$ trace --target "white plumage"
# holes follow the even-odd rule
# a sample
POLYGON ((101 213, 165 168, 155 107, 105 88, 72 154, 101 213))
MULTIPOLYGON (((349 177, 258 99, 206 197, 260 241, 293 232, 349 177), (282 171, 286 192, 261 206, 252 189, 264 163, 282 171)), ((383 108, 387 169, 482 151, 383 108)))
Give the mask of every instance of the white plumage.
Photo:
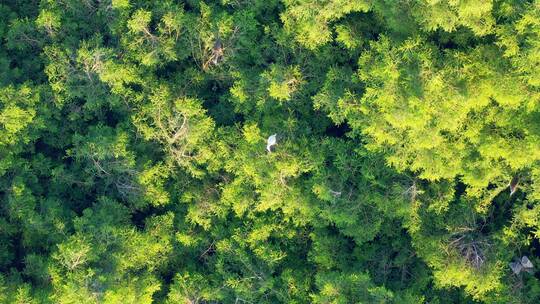
POLYGON ((532 268, 534 267, 532 263, 528 258, 527 256, 523 256, 521 260, 521 263, 524 268, 532 268))
POLYGON ((534 266, 527 256, 522 256, 522 258, 516 261, 509 264, 511 269, 513 273, 517 275, 523 271, 523 270, 529 273, 532 273, 533 271, 534 266))
POLYGON ((269 136, 267 142, 267 147, 268 152, 271 152, 271 147, 277 144, 277 134, 272 134, 274 135, 269 136))

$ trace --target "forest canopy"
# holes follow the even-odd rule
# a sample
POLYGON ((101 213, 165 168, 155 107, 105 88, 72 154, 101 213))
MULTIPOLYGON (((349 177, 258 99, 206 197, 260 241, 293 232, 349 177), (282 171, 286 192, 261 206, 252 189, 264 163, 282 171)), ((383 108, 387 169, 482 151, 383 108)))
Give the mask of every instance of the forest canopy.
POLYGON ((0 5, 0 303, 40 304, 259 303, 500 303, 540 303, 540 0, 1 0, 0 5))

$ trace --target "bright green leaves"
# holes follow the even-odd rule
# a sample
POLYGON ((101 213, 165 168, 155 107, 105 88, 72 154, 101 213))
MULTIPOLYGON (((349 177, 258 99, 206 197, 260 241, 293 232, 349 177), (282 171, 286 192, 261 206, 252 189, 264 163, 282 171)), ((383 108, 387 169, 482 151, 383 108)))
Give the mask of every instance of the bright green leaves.
POLYGON ((0 300, 4 303, 30 304, 35 304, 39 303, 32 295, 32 288, 30 284, 20 283, 20 277, 18 281, 10 282, 10 288, 3 286, 4 277, 0 276, 0 300))
MULTIPOLYGON (((391 197, 399 197, 395 215, 403 216, 415 249, 433 270, 436 284, 444 288, 460 286, 477 300, 487 300, 506 290, 508 265, 513 249, 498 238, 504 233, 505 242, 516 242, 527 248, 537 232, 522 236, 521 231, 538 226, 532 219, 536 214, 535 203, 528 203, 530 210, 520 209, 509 227, 503 228, 499 218, 477 219, 468 224, 452 220, 496 213, 510 214, 499 209, 521 201, 508 196, 508 184, 513 177, 519 176, 519 191, 536 199, 539 134, 534 121, 538 121, 537 92, 530 68, 534 65, 535 55, 526 62, 536 40, 534 9, 527 11, 527 16, 513 17, 525 26, 506 25, 497 30, 492 15, 491 3, 487 2, 476 11, 462 3, 448 4, 432 2, 433 8, 425 8, 413 17, 430 31, 440 29, 457 32, 454 37, 461 37, 463 26, 470 28, 478 38, 496 32, 501 48, 479 40, 475 47, 446 47, 432 43, 433 37, 419 34, 414 37, 402 40, 392 35, 382 36, 361 54, 356 75, 348 68, 336 66, 328 70, 326 82, 314 98, 315 108, 325 110, 336 124, 347 123, 352 130, 347 134, 362 141, 368 150, 356 149, 362 155, 376 153, 384 155, 386 162, 400 172, 413 174, 421 178, 383 186, 391 197), (455 19, 427 16, 440 9, 441 16, 456 13, 455 19), (513 42, 518 32, 529 38, 519 45, 513 42), (398 204, 402 199, 411 200, 411 208, 398 204), (474 266, 474 258, 482 264, 474 266), (454 6, 443 9, 437 5, 454 6), (427 14, 420 18, 420 12, 427 14)), ((347 228, 358 225, 345 203, 327 213, 323 206, 322 217, 335 223, 343 234, 354 237, 357 242, 367 241, 382 229, 374 222, 361 224, 373 228, 372 234, 365 228, 361 234, 347 228)), ((344 192, 340 188, 348 184, 323 171, 312 189, 319 199, 338 205, 344 192)), ((389 216, 393 208, 375 199, 373 210, 389 216)), ((339 26, 338 41, 352 50, 357 46, 347 43, 347 29, 339 26)), ((374 191, 372 187, 362 198, 367 202, 374 191)), ((377 13, 383 6, 375 5, 373 9, 377 13)), ((319 257, 322 265, 329 262, 319 257)))
POLYGON ((162 1, 115 0, 109 1, 17 1, 0 4, 0 202, 0 303, 176 303, 183 302, 256 303, 466 303, 471 301, 501 303, 534 302, 540 289, 534 274, 512 275, 507 263, 526 254, 537 267, 536 247, 539 236, 540 165, 539 91, 539 1, 334 0, 328 1, 297 0, 162 1), (274 133, 278 139, 271 152, 266 150, 267 138, 274 133), (510 196, 509 183, 516 187, 510 196))
POLYGON ((534 239, 540 239, 540 205, 537 199, 533 200, 526 200, 517 205, 513 209, 513 216, 509 224, 503 230, 501 239, 507 244, 514 246, 530 246, 534 239))
POLYGON ((111 60, 104 62, 103 69, 99 76, 102 81, 108 84, 111 88, 111 92, 123 96, 133 96, 132 91, 130 85, 135 84, 139 84, 141 81, 139 74, 136 68, 132 65, 124 64, 111 60))
POLYGON ((484 36, 492 33, 495 25, 495 20, 492 14, 493 8, 493 1, 485 1, 481 0, 473 1, 441 1, 419 0, 414 7, 412 13, 418 23, 428 31, 434 31, 440 28, 448 32, 456 31, 459 26, 464 26, 469 28, 478 36, 484 36))
POLYGON ((0 146, 4 146, 13 145, 17 143, 27 143, 30 139, 28 129, 32 122, 34 121, 36 114, 35 106, 39 98, 38 94, 32 91, 29 87, 24 86, 17 89, 13 87, 7 87, 0 90, 0 146))
POLYGON ((402 187, 397 183, 398 177, 390 177, 391 173, 384 168, 383 159, 361 157, 349 146, 345 142, 338 140, 324 140, 319 146, 319 158, 312 180, 312 191, 318 198, 318 215, 323 223, 331 223, 340 229, 342 234, 354 239, 358 245, 372 240, 379 232, 385 216, 391 218, 407 211, 404 201, 399 192, 402 187))
POLYGON ((127 25, 129 29, 131 32, 136 34, 141 33, 147 36, 147 38, 153 37, 152 36, 149 32, 149 31, 148 27, 151 20, 151 13, 147 11, 142 10, 138 10, 133 14, 131 18, 128 22, 127 25))
POLYGON ((71 110, 67 115, 69 119, 75 120, 101 114, 106 109, 113 108, 119 106, 118 100, 111 95, 107 86, 104 82, 115 88, 120 87, 126 82, 133 81, 133 76, 119 84, 117 79, 124 77, 124 70, 115 66, 114 79, 110 79, 111 59, 111 51, 101 46, 101 38, 97 36, 90 40, 81 42, 79 49, 73 51, 57 47, 46 47, 44 51, 48 61, 45 71, 48 77, 50 86, 54 94, 54 101, 59 108, 67 107, 71 110), (84 103, 80 104, 83 99, 84 103))
POLYGON ((345 25, 337 25, 336 28, 336 41, 340 43, 350 50, 353 50, 359 47, 363 42, 361 38, 359 37, 360 31, 355 30, 353 27, 345 25))
POLYGON ((180 49, 176 46, 183 34, 184 18, 183 8, 177 7, 169 11, 162 16, 157 29, 153 29, 150 24, 152 20, 152 13, 142 9, 135 11, 131 17, 127 22, 127 27, 130 34, 126 36, 123 42, 136 60, 140 61, 143 65, 150 66, 162 65, 168 62, 177 60, 180 49))
POLYGON ((2 125, 5 132, 2 143, 3 145, 12 144, 15 142, 17 133, 23 130, 32 120, 35 114, 32 110, 26 111, 18 107, 14 106, 5 107, 0 115, 0 122, 2 125))
POLYGON ((18 88, 10 86, 0 89, 0 177, 11 167, 15 167, 14 158, 17 154, 24 151, 27 145, 36 139, 37 131, 43 127, 42 117, 38 115, 38 108, 39 94, 27 86, 22 86, 18 88))
POLYGON ((372 1, 366 0, 344 1, 339 0, 323 2, 295 0, 291 1, 284 1, 286 9, 280 16, 284 24, 284 29, 290 34, 303 46, 309 49, 316 49, 334 40, 334 30, 337 35, 337 41, 343 42, 346 47, 354 48, 358 42, 351 38, 350 28, 341 24, 333 25, 342 19, 359 12, 369 12, 386 21, 385 25, 389 30, 406 36, 416 34, 419 28, 427 32, 431 32, 441 29, 447 32, 453 32, 462 27, 467 27, 476 35, 480 37, 493 33, 495 28, 495 19, 493 15, 493 1, 432 1, 426 0, 404 1, 372 1))
MULTIPOLYGON (((501 242, 498 236, 499 231, 494 230, 497 224, 477 214, 471 202, 463 200, 450 203, 446 211, 439 216, 434 216, 435 211, 428 208, 414 209, 413 214, 422 218, 422 229, 415 231, 410 230, 416 251, 433 270, 433 277, 436 285, 447 288, 458 286, 463 287, 467 293, 477 300, 486 300, 502 291, 505 272, 510 272, 506 262, 513 248, 505 247, 501 242)), ((425 196, 421 195, 418 202, 425 200, 425 196)), ((419 203, 426 207, 428 203, 419 203)))
POLYGON ((200 301, 206 301, 214 299, 215 289, 208 286, 206 278, 201 274, 193 272, 184 272, 176 275, 170 291, 167 297, 167 304, 173 304, 185 302, 188 303, 196 303, 200 301))
POLYGON ((201 176, 203 173, 198 166, 212 158, 211 150, 205 144, 210 137, 210 134, 214 128, 214 122, 208 117, 199 100, 187 97, 174 97, 167 87, 158 87, 150 98, 150 102, 144 106, 142 110, 134 116, 134 121, 136 126, 146 139, 151 140, 155 140, 161 143, 168 155, 168 160, 186 169, 195 176, 201 176))
POLYGON ((242 133, 247 143, 253 145, 258 144, 260 145, 263 141, 264 139, 259 128, 256 124, 245 124, 242 133))
POLYGON ((103 302, 114 304, 149 304, 154 303, 153 298, 154 294, 161 289, 161 285, 157 279, 152 277, 138 277, 129 280, 106 292, 103 298, 103 302))
POLYGON ((78 135, 74 137, 75 147, 68 151, 68 155, 77 161, 76 166, 86 174, 79 176, 86 179, 78 182, 87 187, 96 187, 105 193, 118 195, 119 198, 128 202, 135 208, 143 208, 148 205, 161 206, 169 203, 169 195, 165 190, 164 185, 169 175, 169 171, 166 166, 159 164, 153 166, 150 162, 143 164, 137 163, 134 150, 129 141, 128 133, 120 130, 116 130, 103 126, 91 127, 87 135, 78 135))
POLYGON ((129 8, 130 4, 130 0, 112 0, 111 2, 112 7, 116 9, 124 9, 129 8))
POLYGON ((164 215, 147 219, 145 231, 137 231, 128 225, 129 215, 125 207, 113 201, 104 199, 93 207, 85 210, 83 216, 76 219, 75 224, 76 233, 59 245, 57 250, 53 255, 54 259, 51 268, 54 291, 52 299, 60 303, 99 303, 104 301, 110 303, 151 303, 153 294, 160 289, 161 285, 152 273, 166 262, 166 257, 171 250, 170 235, 170 229, 172 225, 172 215, 164 215))
MULTIPOLYGON (((314 50, 336 39, 350 49, 355 48, 359 43, 359 37, 351 37, 354 32, 350 31, 352 27, 342 20, 355 15, 354 25, 358 25, 362 23, 357 17, 359 12, 377 15, 376 19, 383 19, 387 34, 409 37, 421 31, 430 32, 441 30, 448 32, 455 32, 465 28, 470 29, 476 36, 481 37, 494 33, 496 27, 493 1, 433 1, 425 0, 403 1, 372 1, 366 0, 344 1, 325 1, 327 2, 287 0, 283 1, 286 7, 285 11, 280 15, 283 22, 285 31, 293 36, 304 47, 314 50)), ((366 19, 371 18, 366 15, 361 16, 366 19)), ((358 33, 359 36, 367 33, 358 33)))
POLYGON ((259 37, 256 36, 259 30, 251 12, 250 13, 251 5, 231 14, 225 10, 221 10, 219 6, 202 2, 198 2, 196 11, 186 15, 186 32, 183 52, 190 56, 194 63, 195 67, 219 79, 226 79, 230 77, 229 72, 236 70, 234 62, 246 64, 252 56, 260 56, 259 47, 252 42, 259 37))
POLYGON ((334 304, 357 303, 392 303, 393 296, 392 292, 388 291, 383 287, 376 287, 370 280, 369 275, 360 273, 334 272, 325 273, 317 275, 316 282, 319 292, 312 295, 313 303, 330 303, 334 304))
POLYGON ((41 10, 39 15, 36 20, 36 24, 39 28, 43 28, 47 34, 51 37, 55 35, 60 28, 61 26, 61 21, 60 16, 58 13, 51 10, 41 10))
POLYGON ((288 67, 281 67, 273 65, 270 70, 262 74, 263 79, 269 82, 268 93, 271 97, 276 99, 280 101, 287 101, 291 99, 294 93, 295 93, 299 90, 299 86, 301 86, 303 81, 301 72, 298 66, 288 67))
MULTIPOLYGON (((468 54, 458 52, 446 55, 435 53, 433 48, 420 40, 407 40, 399 47, 392 47, 388 39, 383 37, 379 42, 372 44, 371 51, 363 54, 360 59, 359 79, 366 85, 361 101, 348 99, 349 91, 343 90, 343 97, 327 99, 328 93, 321 93, 316 100, 320 104, 331 109, 330 115, 338 124, 345 118, 355 131, 361 131, 369 139, 368 148, 379 151, 385 150, 387 161, 398 170, 410 170, 418 172, 422 178, 431 180, 448 179, 461 175, 463 181, 472 187, 467 191, 474 196, 482 196, 481 189, 494 182, 499 183, 501 179, 509 179, 513 172, 529 167, 539 159, 533 147, 537 141, 537 135, 518 126, 518 121, 527 121, 537 116, 528 113, 526 101, 532 94, 522 83, 510 80, 506 64, 500 63, 487 66, 481 62, 496 60, 497 50, 489 48, 478 48, 468 54), (458 71, 440 65, 440 55, 454 67, 459 67, 458 71)), ((330 71, 328 77, 332 78, 335 72, 330 71)))
MULTIPOLYGON (((444 84, 445 75, 432 69, 430 50, 421 45, 421 41, 409 40, 399 49, 390 48, 389 40, 384 38, 373 46, 372 51, 363 55, 360 60, 359 76, 366 84, 365 94, 362 98, 362 104, 349 110, 352 117, 364 117, 369 122, 362 131, 373 140, 369 147, 389 146, 393 147, 402 146, 405 150, 396 149, 393 155, 388 156, 388 161, 400 170, 407 168, 424 170, 424 178, 437 179, 443 177, 451 177, 457 174, 455 161, 456 155, 434 149, 445 142, 444 133, 457 129, 466 114, 466 109, 459 105, 460 95, 454 96, 448 93, 456 90, 444 84), (415 138, 413 143, 407 138, 415 138), (465 115, 456 111, 465 111, 465 115)), ((360 124, 353 120, 353 124, 360 124)))
POLYGON ((266 69, 257 74, 252 71, 248 74, 236 74, 236 79, 230 88, 231 99, 237 112, 252 115, 255 113, 264 113, 268 116, 276 115, 275 117, 282 116, 278 119, 276 118, 270 123, 277 124, 283 124, 280 120, 284 120, 285 110, 295 109, 295 105, 303 103, 306 97, 303 93, 305 89, 305 78, 299 65, 288 65, 272 64, 266 69))
POLYGON ((145 190, 143 195, 148 202, 153 205, 158 206, 167 205, 170 201, 170 197, 169 193, 165 189, 165 181, 169 176, 169 172, 164 165, 158 164, 158 165, 149 167, 141 172, 138 176, 138 182, 145 190))
POLYGON ((58 246, 58 254, 53 257, 60 265, 68 271, 74 271, 80 268, 85 267, 88 262, 96 261, 97 256, 92 256, 90 244, 83 239, 81 235, 75 235, 67 241, 63 243, 58 246))
POLYGON ((287 9, 280 15, 285 27, 285 30, 294 35, 297 41, 309 49, 314 49, 331 41, 332 35, 330 23, 337 20, 346 15, 353 12, 365 12, 369 10, 370 6, 369 1, 360 0, 348 1, 337 0, 329 1, 325 3, 317 1, 301 1, 294 0, 290 1, 284 1, 287 9))
MULTIPOLYGON (((242 216, 248 210, 247 217, 252 212, 256 213, 273 212, 279 211, 284 213, 287 217, 301 225, 305 225, 314 212, 308 206, 310 199, 305 193, 301 184, 303 180, 302 176, 314 170, 312 156, 305 150, 305 146, 288 139, 279 140, 276 151, 268 153, 265 148, 265 140, 262 136, 258 126, 251 124, 245 126, 243 131, 244 139, 234 138, 237 143, 231 143, 235 149, 232 154, 232 158, 228 159, 224 165, 225 170, 235 176, 235 180, 224 187, 224 201, 232 205, 232 209, 242 216), (304 215, 299 218, 298 214, 304 215)), ((306 141, 301 142, 306 145, 306 141)))
MULTIPOLYGON (((521 77, 531 86, 536 88, 540 87, 540 77, 537 72, 540 59, 539 51, 540 47, 540 5, 538 1, 534 1, 525 7, 527 8, 516 22, 512 24, 499 25, 497 33, 498 39, 497 44, 503 47, 505 52, 504 55, 512 60, 512 62, 519 72, 521 77)), ((538 92, 533 100, 538 100, 538 92)))
MULTIPOLYGON (((313 98, 313 105, 316 110, 322 109, 333 122, 337 125, 341 125, 345 122, 347 115, 353 111, 355 111, 353 106, 357 97, 357 94, 355 89, 359 87, 358 80, 350 68, 330 68, 326 74, 326 78, 318 93, 313 98)), ((355 127, 351 132, 358 132, 355 127)), ((354 122, 350 121, 348 123, 352 124, 354 122)))

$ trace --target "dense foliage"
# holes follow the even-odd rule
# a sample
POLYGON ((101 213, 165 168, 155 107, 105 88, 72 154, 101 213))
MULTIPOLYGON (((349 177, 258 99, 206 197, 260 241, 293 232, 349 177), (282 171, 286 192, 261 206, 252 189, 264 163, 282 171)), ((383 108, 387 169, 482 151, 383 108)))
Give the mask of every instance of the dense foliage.
POLYGON ((1 0, 0 9, 0 303, 237 303, 540 303, 540 191, 540 0, 74 0, 1 0), (517 273, 508 265, 527 256, 535 267, 517 273), (277 133, 277 144, 267 151, 267 137, 277 133))

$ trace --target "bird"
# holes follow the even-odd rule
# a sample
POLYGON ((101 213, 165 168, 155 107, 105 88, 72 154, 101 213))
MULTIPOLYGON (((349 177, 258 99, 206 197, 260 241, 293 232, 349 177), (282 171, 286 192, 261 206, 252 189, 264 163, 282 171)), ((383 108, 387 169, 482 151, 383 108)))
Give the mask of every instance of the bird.
POLYGON ((269 151, 267 152, 272 152, 271 149, 271 147, 277 144, 277 134, 274 134, 268 137, 266 149, 269 151))
POLYGON ((523 256, 521 260, 521 263, 524 268, 532 268, 534 267, 532 263, 528 258, 527 256, 523 256))
POLYGON ((329 191, 331 195, 335 196, 333 197, 337 197, 341 196, 342 192, 340 191, 335 191, 330 189, 329 191))
POLYGON ((518 186, 519 180, 519 176, 514 176, 516 177, 513 177, 509 184, 510 192, 510 196, 512 196, 516 191, 518 186))
POLYGON ((522 258, 517 260, 517 261, 510 263, 509 265, 512 270, 514 274, 518 275, 521 271, 525 270, 526 272, 531 273, 534 267, 532 263, 527 256, 522 256, 522 258))
POLYGON ((213 64, 216 65, 217 65, 219 61, 223 56, 223 50, 222 43, 220 38, 218 38, 215 42, 212 48, 212 57, 211 59, 213 64))

